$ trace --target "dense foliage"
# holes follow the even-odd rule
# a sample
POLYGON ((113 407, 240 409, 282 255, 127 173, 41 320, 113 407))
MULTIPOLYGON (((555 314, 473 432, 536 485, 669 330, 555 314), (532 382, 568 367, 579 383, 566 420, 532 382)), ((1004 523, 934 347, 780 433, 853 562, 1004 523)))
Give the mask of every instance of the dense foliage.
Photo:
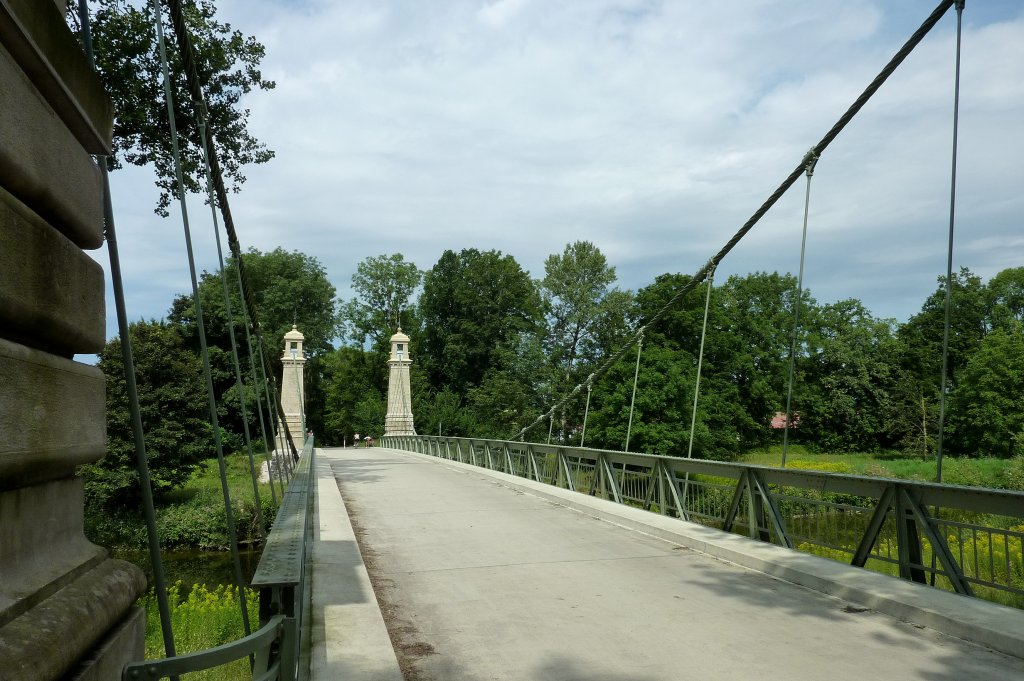
MULTIPOLYGON (((171 198, 177 191, 159 55, 151 3, 140 0, 96 0, 89 4, 96 66, 117 112, 114 126, 113 154, 107 158, 110 168, 119 168, 123 162, 141 166, 153 163, 160 192, 156 212, 166 217, 171 198)), ((217 19, 213 0, 197 0, 184 4, 185 19, 191 35, 199 81, 205 85, 209 130, 216 131, 215 144, 227 185, 236 191, 244 181, 243 165, 266 163, 275 155, 249 133, 246 127, 249 111, 241 106, 240 99, 254 88, 269 90, 276 84, 263 78, 259 67, 266 51, 259 42, 217 19)), ((203 168, 197 114, 186 89, 181 62, 176 50, 167 12, 162 13, 172 79, 175 114, 186 190, 195 194, 202 189, 203 168)))
MULTIPOLYGON (((732 459, 751 449, 779 443, 782 434, 769 424, 785 407, 790 352, 796 349, 792 410, 800 418, 790 440, 817 451, 870 452, 897 450, 924 457, 936 453, 945 292, 944 277, 916 314, 903 323, 876 317, 855 298, 820 305, 807 290, 801 302, 801 321, 794 344, 795 276, 758 272, 713 282, 692 445, 693 456, 732 459)), ((395 283, 412 338, 414 414, 419 432, 508 438, 584 379, 621 345, 631 329, 643 323, 688 281, 684 275, 665 274, 635 293, 615 288, 615 270, 595 245, 578 241, 546 259, 544 277, 533 281, 509 255, 474 250, 448 251, 424 275, 420 300, 411 303, 415 278, 395 283)), ((988 284, 965 268, 954 275, 944 451, 953 455, 1011 457, 1024 452, 1024 407, 1018 396, 1024 391, 1024 267, 999 272, 988 284)), ((706 281, 646 332, 637 369, 635 351, 628 352, 594 386, 586 419, 585 445, 622 449, 629 428, 629 450, 687 455, 707 285, 706 281), (635 371, 638 383, 631 428, 628 423, 635 371)), ((399 255, 365 260, 354 282, 356 298, 342 306, 342 323, 361 331, 326 361, 326 440, 340 442, 356 431, 380 434, 386 394, 386 344, 377 340, 394 331, 378 313, 376 327, 367 326, 365 310, 386 308, 371 291, 389 290, 385 281, 369 286, 357 280, 369 271, 386 279, 397 263, 419 272, 399 255)), ((553 441, 580 444, 587 393, 583 390, 550 425, 553 441)), ((547 440, 547 424, 528 432, 529 439, 547 440)))
MULTIPOLYGON (((160 497, 181 486, 202 463, 215 456, 193 299, 190 293, 174 298, 166 320, 135 323, 130 329, 149 464, 155 494, 160 497)), ((252 249, 245 256, 246 269, 256 296, 264 339, 264 353, 270 357, 279 386, 281 377, 281 344, 284 333, 296 322, 305 333, 307 424, 317 433, 323 428, 324 383, 319 380, 321 362, 332 357, 331 341, 337 332, 335 292, 319 262, 314 257, 278 249, 265 253, 252 249)), ((105 347, 98 364, 107 378, 107 456, 96 464, 83 467, 90 504, 111 510, 135 506, 140 494, 119 337, 105 347)), ((203 272, 199 285, 222 441, 226 454, 244 449, 241 403, 233 362, 224 284, 219 273, 203 272)), ((257 392, 240 305, 235 262, 229 262, 225 270, 235 338, 239 352, 250 434, 257 452, 264 451, 263 425, 269 428, 266 394, 257 392), (260 403, 265 417, 260 422, 260 403)))
MULTIPOLYGON (((213 448, 206 397, 199 359, 189 348, 181 328, 171 323, 151 321, 131 324, 129 328, 151 479, 154 491, 158 495, 182 485, 210 454, 213 448)), ((81 467, 90 504, 111 508, 135 505, 141 494, 136 467, 136 460, 120 339, 116 338, 107 343, 98 361, 106 380, 107 454, 99 462, 81 467)))

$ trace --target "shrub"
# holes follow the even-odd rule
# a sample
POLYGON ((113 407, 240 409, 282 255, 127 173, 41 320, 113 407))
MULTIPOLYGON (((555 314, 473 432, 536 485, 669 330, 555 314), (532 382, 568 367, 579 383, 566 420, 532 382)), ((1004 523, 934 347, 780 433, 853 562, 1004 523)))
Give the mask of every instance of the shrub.
MULTIPOLYGON (((239 639, 244 635, 237 590, 235 586, 219 585, 211 591, 204 584, 194 584, 187 588, 179 581, 168 587, 168 600, 177 654, 196 652, 239 639)), ((165 657, 159 614, 155 592, 151 589, 141 601, 147 612, 146 639, 146 659, 158 659, 165 657)), ((248 658, 244 657, 227 665, 211 670, 187 675, 191 681, 224 681, 249 678, 248 658)), ((246 601, 252 631, 258 627, 258 598, 256 590, 245 589, 246 601)))
POLYGON ((1009 489, 1020 490, 1024 491, 1024 455, 1018 455, 1012 459, 1008 466, 1004 470, 1001 476, 1001 481, 1003 486, 1009 489))

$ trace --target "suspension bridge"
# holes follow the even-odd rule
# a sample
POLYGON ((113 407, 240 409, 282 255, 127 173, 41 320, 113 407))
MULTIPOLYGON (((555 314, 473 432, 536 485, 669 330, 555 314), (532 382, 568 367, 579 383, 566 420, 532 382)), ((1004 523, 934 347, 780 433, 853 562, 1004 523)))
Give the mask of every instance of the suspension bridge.
MULTIPOLYGON (((255 577, 244 583, 228 485, 222 489, 236 583, 259 591, 258 629, 250 630, 246 599, 238 589, 245 637, 214 649, 179 655, 169 614, 139 406, 105 156, 110 155, 113 112, 92 66, 89 18, 84 0, 79 3, 80 40, 66 28, 66 2, 0 1, 0 221, 5 275, 0 283, 0 416, 0 679, 170 679, 248 657, 253 679, 553 679, 802 678, 879 676, 905 679, 1020 678, 1024 671, 1024 615, 1000 602, 1024 597, 1019 576, 1024 567, 1024 493, 813 472, 628 452, 606 451, 541 442, 562 408, 585 392, 696 286, 710 278, 721 261, 801 176, 807 178, 807 206, 814 166, 833 140, 952 7, 957 21, 957 81, 962 2, 944 0, 747 222, 594 373, 507 440, 391 435, 380 449, 318 449, 306 431, 302 405, 272 371, 206 111, 206 102, 180 0, 153 1, 171 139, 216 456, 223 481, 225 466, 183 183, 167 52, 176 49, 198 125, 240 403, 251 390, 260 421, 259 443, 243 413, 245 447, 257 497, 255 450, 265 449, 276 513, 255 577), (105 308, 103 273, 85 252, 106 243, 108 249, 165 658, 141 660, 144 616, 134 603, 148 586, 140 570, 86 541, 82 531, 82 484, 74 469, 104 456, 104 379, 99 371, 69 358, 103 349, 105 308), (219 235, 223 227, 236 278, 228 281, 219 235), (233 312, 228 290, 238 289, 242 305, 233 312), (231 314, 237 314, 245 335, 236 339, 231 314), (164 4, 174 36, 162 32, 164 4)), ((955 199, 956 116, 949 216, 951 250, 955 199)), ((289 357, 301 373, 301 345, 289 357)))

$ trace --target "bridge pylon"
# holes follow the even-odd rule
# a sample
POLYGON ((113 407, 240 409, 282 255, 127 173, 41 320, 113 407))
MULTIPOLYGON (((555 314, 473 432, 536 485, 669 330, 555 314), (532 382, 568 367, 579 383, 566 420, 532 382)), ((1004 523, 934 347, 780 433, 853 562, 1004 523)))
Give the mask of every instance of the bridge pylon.
MULTIPOLYGON (((295 448, 299 453, 303 450, 306 430, 305 417, 304 368, 306 361, 304 354, 304 335, 297 329, 297 325, 293 324, 292 329, 284 335, 284 349, 281 359, 282 365, 281 400, 283 411, 282 417, 287 424, 295 448)), ((283 427, 278 429, 283 431, 283 427)))
POLYGON ((388 362, 389 372, 388 400, 384 436, 416 435, 411 405, 410 368, 412 361, 409 355, 409 336, 403 333, 400 326, 390 340, 391 350, 388 362))

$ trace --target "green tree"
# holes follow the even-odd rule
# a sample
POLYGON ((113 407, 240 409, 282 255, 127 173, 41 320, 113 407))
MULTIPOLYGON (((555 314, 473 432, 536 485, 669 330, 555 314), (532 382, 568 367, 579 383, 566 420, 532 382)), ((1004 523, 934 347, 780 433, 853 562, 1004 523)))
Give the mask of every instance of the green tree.
POLYGON ((465 249, 457 253, 447 249, 431 270, 425 274, 420 306, 424 327, 420 356, 432 386, 438 390, 446 388, 464 396, 470 388, 480 385, 486 373, 495 363, 496 348, 517 343, 521 333, 536 333, 541 316, 541 301, 534 283, 513 257, 493 250, 484 252, 474 249, 465 249))
MULTIPOLYGON (((784 410, 797 285, 796 278, 788 274, 758 272, 741 277, 732 275, 713 295, 716 304, 715 328, 723 330, 713 336, 716 340, 707 359, 714 372, 727 372, 736 389, 740 406, 749 419, 740 436, 745 446, 766 444, 770 440, 769 422, 774 412, 784 410)), ((806 382, 802 376, 807 338, 807 324, 800 324, 797 343, 798 361, 794 384, 793 412, 801 412, 806 382)), ((801 303, 801 318, 814 318, 816 303, 806 288, 801 303)))
MULTIPOLYGON (((961 268, 959 273, 954 273, 951 288, 951 306, 948 354, 948 379, 952 388, 957 385, 960 373, 966 366, 970 358, 979 347, 989 328, 989 296, 981 279, 966 268, 961 268)), ((901 366, 924 385, 929 394, 938 394, 941 373, 945 310, 945 276, 938 278, 939 287, 924 303, 921 310, 900 327, 898 335, 903 342, 904 354, 901 358, 901 366)))
MULTIPOLYGON (((384 398, 380 383, 381 370, 378 353, 366 351, 360 348, 343 346, 325 356, 322 363, 324 371, 323 382, 325 387, 323 436, 325 444, 339 444, 351 441, 355 432, 368 433, 367 427, 361 420, 365 414, 357 418, 357 406, 370 395, 380 402, 384 398)), ((377 428, 383 428, 383 416, 377 428)))
POLYGON ((364 436, 368 435, 378 439, 383 433, 387 409, 387 404, 382 396, 373 392, 367 392, 355 405, 353 415, 352 429, 364 436))
MULTIPOLYGON (((154 163, 160 194, 156 212, 166 217, 171 198, 177 190, 151 3, 140 0, 93 0, 90 11, 96 66, 117 111, 114 125, 113 152, 107 162, 113 170, 125 162, 140 166, 154 163)), ((241 105, 241 98, 255 88, 271 90, 276 84, 263 78, 259 67, 266 50, 257 40, 217 20, 214 0, 196 0, 182 4, 193 45, 198 78, 205 88, 209 123, 227 185, 235 192, 245 180, 242 166, 267 162, 275 155, 247 131, 249 111, 241 105)), ((205 186, 196 112, 186 89, 181 60, 173 46, 172 31, 167 12, 163 12, 164 30, 169 39, 169 58, 173 79, 175 111, 186 191, 197 193, 205 186)))
MULTIPOLYGON (((307 425, 319 434, 323 431, 323 384, 319 379, 322 357, 333 350, 331 342, 337 333, 337 318, 335 306, 335 289, 328 279, 324 268, 316 258, 296 251, 289 252, 280 248, 264 253, 252 247, 244 254, 245 270, 252 289, 261 326, 265 352, 280 384, 282 338, 295 322, 305 336, 307 425)), ((200 278, 199 293, 202 306, 216 394, 220 403, 226 396, 233 398, 222 406, 225 427, 235 434, 242 432, 237 397, 234 392, 235 380, 222 283, 219 272, 203 272, 200 278)), ((243 372, 249 371, 248 352, 242 318, 235 260, 229 259, 225 268, 235 330, 243 372)), ((192 295, 176 296, 168 313, 169 321, 181 325, 193 350, 198 352, 199 344, 192 295)), ((251 433, 257 417, 255 410, 249 409, 251 433)))
POLYGON ((411 327, 410 298, 422 280, 422 274, 414 263, 406 262, 402 253, 367 258, 358 264, 356 273, 352 276, 352 287, 357 296, 341 305, 341 317, 345 326, 345 337, 361 346, 369 338, 377 350, 387 352, 389 348, 389 340, 397 327, 404 326, 407 331, 415 331, 411 327))
MULTIPOLYGON (((699 286, 656 323, 646 328, 640 366, 631 448, 682 456, 688 451, 697 362, 703 323, 703 312, 707 283, 699 286)), ((694 437, 694 457, 734 459, 741 447, 766 430, 766 424, 754 421, 745 411, 737 386, 730 325, 722 289, 713 291, 694 437)), ((596 416, 593 426, 588 425, 588 442, 594 436, 594 444, 618 448, 624 443, 636 356, 631 352, 595 385, 591 410, 596 416)), ((683 275, 665 274, 637 293, 635 306, 629 315, 636 324, 648 319, 666 303, 689 279, 683 275)))
POLYGON ((949 432, 952 450, 971 456, 1011 457, 1022 452, 1021 446, 1024 442, 1024 402, 1020 399, 1024 392, 1024 324, 1014 322, 1006 328, 998 328, 985 338, 962 372, 962 379, 951 396, 949 411, 949 432))
MULTIPOLYGON (((196 356, 187 345, 179 327, 165 322, 150 321, 131 324, 129 330, 132 346, 149 467, 154 493, 159 495, 184 484, 192 473, 214 451, 201 367, 196 356)), ((135 459, 134 442, 128 405, 120 338, 109 340, 99 357, 99 366, 106 379, 107 453, 99 462, 81 467, 89 503, 109 508, 130 506, 138 502, 141 494, 135 459)))
MULTIPOLYGON (((418 387, 415 378, 418 374, 413 371, 413 406, 417 432, 424 435, 440 435, 461 437, 482 435, 473 412, 464 405, 459 395, 447 389, 435 393, 430 390, 424 378, 418 387)), ((508 433, 502 433, 503 438, 508 433)))
MULTIPOLYGON (((883 436, 886 446, 892 446, 922 458, 928 458, 935 451, 938 431, 938 397, 920 380, 901 367, 897 366, 893 368, 893 382, 890 390, 884 426, 883 436)), ((904 355, 897 339, 897 348, 893 357, 897 360, 904 355)))
POLYGON ((502 439, 511 437, 525 424, 533 421, 541 413, 543 403, 552 399, 551 385, 547 380, 547 361, 537 334, 524 332, 495 348, 488 368, 480 384, 470 389, 466 400, 479 435, 502 439))
POLYGON ((615 268, 609 265, 605 257, 595 245, 586 241, 578 241, 566 246, 562 254, 553 254, 545 260, 545 275, 540 284, 548 322, 547 349, 553 366, 566 377, 570 376, 578 356, 589 349, 596 336, 595 324, 601 319, 601 303, 611 291, 610 286, 616 279, 615 268))
POLYGON ((897 376, 897 355, 894 322, 874 318, 859 300, 850 299, 819 307, 816 314, 807 320, 809 331, 808 346, 803 377, 806 383, 803 390, 805 398, 800 421, 801 435, 815 447, 827 451, 872 451, 891 444, 884 437, 887 416, 890 410, 890 394, 897 376))
POLYGON ((991 328, 1009 328, 1013 321, 1024 322, 1024 267, 1007 268, 1000 272, 987 283, 987 298, 991 328))
MULTIPOLYGON (((693 359, 679 351, 651 342, 645 342, 642 350, 636 390, 636 397, 631 430, 629 424, 636 356, 632 352, 615 364, 596 386, 587 426, 586 445, 618 450, 624 449, 628 429, 630 451, 685 456, 688 437, 695 375, 688 372, 693 359)), ((580 433, 575 431, 568 434, 569 442, 579 443, 580 433)))

